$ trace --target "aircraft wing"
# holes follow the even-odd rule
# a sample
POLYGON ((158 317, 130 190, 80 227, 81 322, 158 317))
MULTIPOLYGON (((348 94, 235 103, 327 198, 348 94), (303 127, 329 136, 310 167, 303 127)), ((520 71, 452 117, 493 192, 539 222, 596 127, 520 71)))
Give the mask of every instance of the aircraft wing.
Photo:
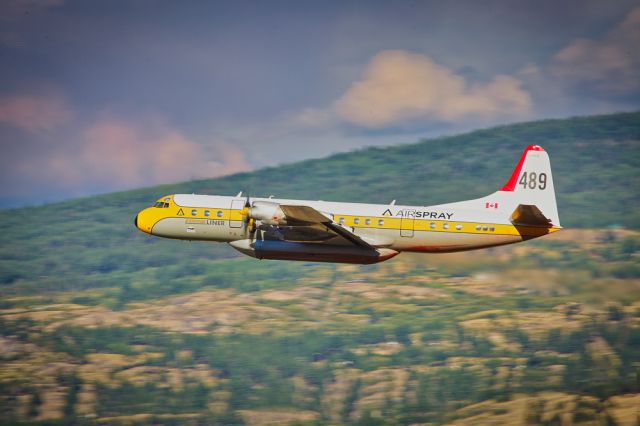
POLYGON ((374 246, 357 235, 349 228, 335 222, 329 217, 309 206, 291 205, 280 205, 280 207, 286 217, 287 223, 291 227, 286 227, 282 233, 282 237, 287 240, 316 242, 328 244, 345 243, 368 249, 375 250, 374 246))
POLYGON ((332 222, 332 220, 312 207, 299 205, 281 205, 280 206, 286 217, 288 223, 300 222, 301 224, 310 223, 321 223, 332 222))

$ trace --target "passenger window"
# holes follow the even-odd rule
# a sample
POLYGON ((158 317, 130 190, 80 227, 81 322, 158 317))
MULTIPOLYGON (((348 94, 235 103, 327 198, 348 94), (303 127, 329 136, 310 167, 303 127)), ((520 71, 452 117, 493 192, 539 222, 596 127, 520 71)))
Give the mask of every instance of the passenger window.
POLYGON ((462 226, 461 224, 457 224, 456 226, 456 230, 462 230, 462 226))
POLYGON ((353 224, 357 224, 355 225, 359 224, 359 218, 355 218, 353 222, 355 223, 353 224))
POLYGON ((378 222, 378 226, 382 226, 384 225, 384 221, 383 219, 379 219, 378 222))
POLYGON ((443 229, 447 230, 449 229, 449 225, 450 224, 446 223, 443 225, 443 229))
POLYGON ((195 209, 194 209, 191 211, 191 215, 194 216, 198 215, 197 214, 197 210, 195 209))
POLYGON ((210 216, 210 212, 209 210, 205 210, 204 212, 204 216, 208 217, 210 216))
POLYGON ((365 218, 365 223, 366 225, 370 225, 371 223, 371 221, 368 217, 366 220, 365 218))
POLYGON ((222 216, 222 211, 218 210, 220 211, 217 211, 216 216, 219 218, 223 217, 222 216))
POLYGON ((343 225, 345 223, 345 219, 344 217, 340 217, 339 220, 339 224, 343 225))
POLYGON ((488 227, 487 226, 483 226, 482 229, 484 231, 488 231, 488 227))
POLYGON ((478 225, 474 228, 478 231, 480 231, 482 229, 480 225, 478 225))
POLYGON ((429 227, 431 228, 429 229, 434 229, 436 228, 436 224, 432 222, 433 223, 430 223, 429 227))
POLYGON ((492 233, 493 231, 494 233, 495 229, 494 227, 490 227, 489 229, 492 233))

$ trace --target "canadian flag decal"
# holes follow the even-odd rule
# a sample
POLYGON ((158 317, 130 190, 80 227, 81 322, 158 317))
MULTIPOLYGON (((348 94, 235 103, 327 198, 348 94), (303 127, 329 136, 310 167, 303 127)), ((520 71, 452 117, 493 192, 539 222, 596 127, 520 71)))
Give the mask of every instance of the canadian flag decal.
POLYGON ((498 204, 497 202, 495 203, 486 202, 485 204, 485 208, 487 209, 491 208, 498 209, 498 204))

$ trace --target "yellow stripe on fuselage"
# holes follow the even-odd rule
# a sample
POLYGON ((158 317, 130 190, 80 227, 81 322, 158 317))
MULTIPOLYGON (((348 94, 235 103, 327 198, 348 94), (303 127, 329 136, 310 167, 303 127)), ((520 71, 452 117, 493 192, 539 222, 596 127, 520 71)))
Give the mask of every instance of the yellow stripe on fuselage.
POLYGON ((344 225, 359 229, 374 229, 439 232, 493 235, 529 236, 531 237, 545 235, 559 230, 559 228, 532 227, 516 226, 509 224, 498 224, 486 222, 468 222, 441 220, 409 219, 379 216, 363 216, 343 215, 335 214, 333 219, 337 222, 343 219, 344 225), (379 221, 383 221, 381 225, 379 221))
MULTIPOLYGON (((414 219, 383 216, 361 216, 341 214, 332 214, 335 221, 356 229, 371 229, 416 231, 457 233, 491 235, 501 235, 531 237, 537 237, 558 231, 560 228, 549 227, 515 226, 511 224, 500 224, 484 222, 467 222, 444 220, 414 219)), ((152 223, 151 227, 160 220, 166 218, 184 218, 187 223, 204 223, 208 220, 242 221, 246 216, 246 208, 236 209, 209 207, 196 207, 180 206, 174 203, 172 197, 168 202, 166 198, 159 200, 170 203, 168 208, 159 208, 153 207, 146 209, 147 220, 152 223)))

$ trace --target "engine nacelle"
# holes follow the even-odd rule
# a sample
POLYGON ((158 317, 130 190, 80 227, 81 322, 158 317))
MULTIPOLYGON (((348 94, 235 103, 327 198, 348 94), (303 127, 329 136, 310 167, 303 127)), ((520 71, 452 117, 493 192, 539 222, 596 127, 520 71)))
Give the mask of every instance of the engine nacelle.
POLYGON ((368 249, 362 247, 342 245, 331 245, 273 240, 260 240, 243 239, 228 243, 237 250, 246 255, 260 259, 291 260, 321 262, 364 264, 370 264, 384 261, 398 254, 399 252, 388 248, 368 249))
POLYGON ((265 224, 270 225, 287 225, 286 217, 279 204, 266 201, 255 201, 249 209, 248 214, 249 218, 260 221, 265 224))

